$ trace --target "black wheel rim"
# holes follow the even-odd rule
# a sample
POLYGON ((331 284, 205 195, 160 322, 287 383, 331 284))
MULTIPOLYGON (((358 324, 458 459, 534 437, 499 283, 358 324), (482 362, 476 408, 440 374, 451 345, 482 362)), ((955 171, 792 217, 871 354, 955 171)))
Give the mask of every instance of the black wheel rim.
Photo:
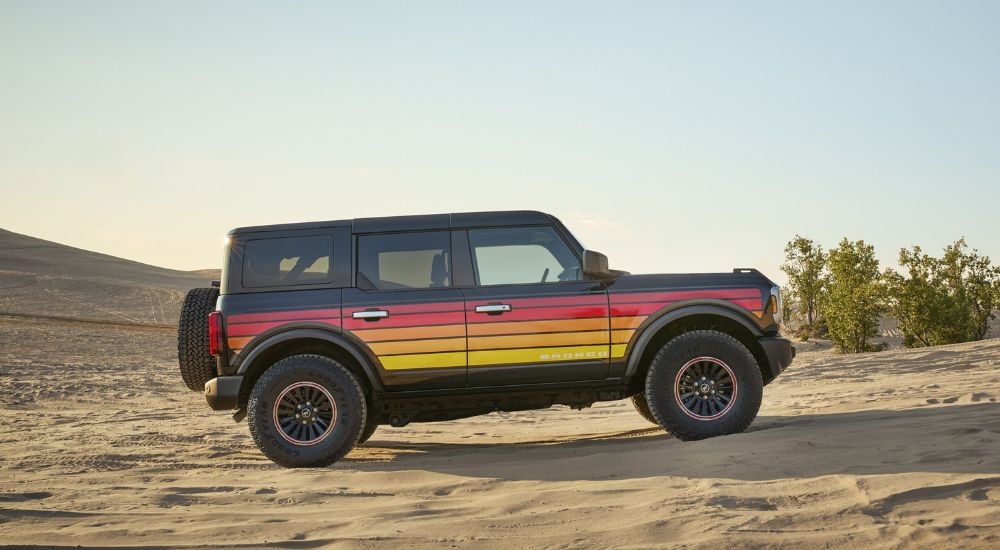
POLYGON ((712 420, 722 417, 733 407, 737 396, 738 386, 734 372, 729 366, 718 358, 703 356, 690 360, 679 371, 675 380, 674 391, 676 402, 687 415, 698 420, 712 420))
POLYGON ((337 420, 337 408, 334 398, 326 388, 314 382, 299 382, 290 385, 279 393, 273 409, 273 422, 279 434, 288 442, 297 445, 314 445, 322 441, 332 432, 337 420))

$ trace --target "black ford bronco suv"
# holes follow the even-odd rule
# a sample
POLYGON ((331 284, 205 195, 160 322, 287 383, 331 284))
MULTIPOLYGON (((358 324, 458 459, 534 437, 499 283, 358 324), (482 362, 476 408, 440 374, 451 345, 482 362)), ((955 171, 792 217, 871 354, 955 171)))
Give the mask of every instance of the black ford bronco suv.
POLYGON ((684 441, 745 431, 759 411, 763 388, 791 363, 795 349, 779 335, 780 289, 755 269, 713 274, 636 275, 609 269, 605 255, 585 249, 556 217, 531 210, 374 218, 240 228, 229 232, 221 282, 188 292, 179 323, 178 348, 181 374, 189 389, 203 391, 212 410, 235 410, 234 420, 248 419, 251 436, 264 454, 283 467, 328 466, 368 439, 379 426, 456 419, 493 412, 539 409, 559 404, 582 409, 598 401, 631 398, 640 415, 684 441))

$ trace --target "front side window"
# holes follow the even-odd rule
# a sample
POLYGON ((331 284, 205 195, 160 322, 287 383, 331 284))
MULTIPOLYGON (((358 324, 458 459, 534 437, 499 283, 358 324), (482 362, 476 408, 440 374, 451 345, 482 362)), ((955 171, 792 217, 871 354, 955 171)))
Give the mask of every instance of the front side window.
POLYGON ((469 230, 469 238, 472 249, 477 284, 482 285, 545 283, 580 280, 580 262, 551 226, 514 228, 469 230))
POLYGON ((358 237, 358 288, 370 290, 374 289, 385 290, 422 288, 442 288, 451 286, 450 266, 451 262, 450 233, 446 231, 436 231, 362 236, 358 237))
POLYGON ((247 241, 245 245, 242 278, 243 286, 249 288, 295 285, 323 284, 331 282, 331 261, 333 250, 333 238, 329 235, 255 239, 247 241))

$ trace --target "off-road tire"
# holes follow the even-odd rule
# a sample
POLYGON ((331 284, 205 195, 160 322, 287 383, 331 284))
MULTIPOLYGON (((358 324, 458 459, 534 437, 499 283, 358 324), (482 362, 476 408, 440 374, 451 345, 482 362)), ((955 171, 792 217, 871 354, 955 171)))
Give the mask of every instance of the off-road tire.
POLYGON ((380 425, 378 419, 372 413, 367 419, 366 423, 357 442, 357 445, 361 445, 367 442, 376 431, 380 425))
POLYGON ((653 424, 659 425, 659 423, 653 415, 649 408, 649 404, 648 404, 644 393, 640 393, 632 396, 631 401, 638 413, 646 420, 653 424))
POLYGON ((250 395, 247 408, 250 433, 259 449, 274 462, 284 467, 320 467, 330 465, 348 454, 356 444, 366 423, 367 410, 364 392, 356 377, 345 367, 332 359, 317 355, 296 355, 279 361, 265 371, 255 384, 250 395), (281 429, 279 415, 284 409, 274 410, 284 401, 278 401, 296 385, 308 385, 332 399, 334 415, 328 429, 313 443, 296 444, 294 435, 281 429))
POLYGON ((181 375, 187 387, 193 391, 203 392, 205 383, 216 376, 216 360, 209 353, 208 314, 215 310, 219 288, 192 288, 187 294, 183 303, 178 325, 178 359, 181 375))
MULTIPOLYGON (((657 422, 678 439, 688 441, 742 432, 752 423, 760 407, 763 390, 761 373, 756 361, 748 349, 732 336, 716 331, 705 330, 685 333, 667 342, 652 359, 645 383, 645 396, 651 413, 657 422), (719 388, 727 386, 725 393, 731 394, 729 402, 719 411, 698 412, 697 393, 692 392, 684 393, 683 387, 691 388, 691 381, 683 375, 695 369, 720 372, 719 388), (685 407, 684 403, 692 403, 691 408, 685 407)), ((701 388, 701 379, 697 377, 694 387, 701 388)), ((716 399, 711 393, 705 400, 716 399)))

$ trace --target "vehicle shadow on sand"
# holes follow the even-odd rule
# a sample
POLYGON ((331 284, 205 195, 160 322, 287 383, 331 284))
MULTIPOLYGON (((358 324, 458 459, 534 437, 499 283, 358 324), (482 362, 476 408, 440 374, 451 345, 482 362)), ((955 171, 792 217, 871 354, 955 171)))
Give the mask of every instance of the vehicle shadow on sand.
POLYGON ((872 410, 856 412, 759 417, 746 433, 684 443, 655 428, 635 430, 571 440, 512 443, 399 443, 379 440, 378 432, 366 446, 359 448, 341 465, 363 471, 425 470, 454 475, 511 480, 567 481, 640 478, 656 476, 678 476, 692 478, 723 478, 754 481, 842 474, 893 474, 915 472, 1000 474, 1000 404, 989 403, 894 410, 872 410))

